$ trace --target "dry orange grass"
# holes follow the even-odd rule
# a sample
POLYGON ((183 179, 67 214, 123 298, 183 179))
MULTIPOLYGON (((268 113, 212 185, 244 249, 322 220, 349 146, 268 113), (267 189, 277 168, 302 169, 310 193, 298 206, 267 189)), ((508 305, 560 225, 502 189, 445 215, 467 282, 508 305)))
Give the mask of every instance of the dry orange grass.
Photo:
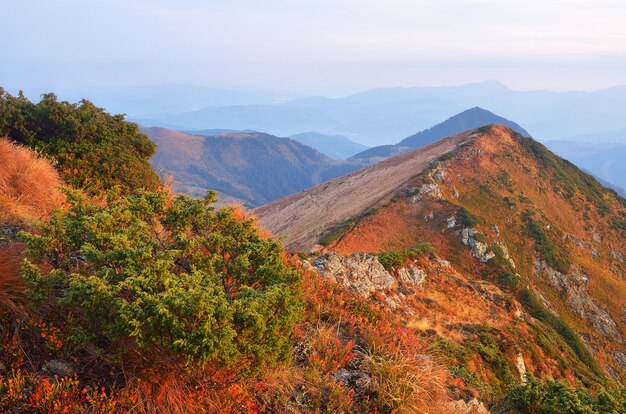
POLYGON ((62 183, 57 172, 48 161, 40 157, 31 150, 13 143, 3 137, 0 141, 0 222, 6 222, 15 224, 48 217, 57 208, 63 203, 64 197, 58 188, 62 183))
POLYGON ((18 245, 0 246, 0 315, 6 312, 16 311, 22 302, 22 294, 24 290, 24 283, 19 274, 20 266, 22 258, 21 253, 21 249, 18 245))

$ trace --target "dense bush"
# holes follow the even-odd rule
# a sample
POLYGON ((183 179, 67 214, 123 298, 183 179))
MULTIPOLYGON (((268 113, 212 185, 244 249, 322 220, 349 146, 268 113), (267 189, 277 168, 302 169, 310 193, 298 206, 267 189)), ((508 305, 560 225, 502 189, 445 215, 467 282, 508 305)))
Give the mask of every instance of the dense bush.
MULTIPOLYGON (((121 361, 135 350, 142 350, 145 355, 170 355, 195 361, 227 364, 242 358, 256 365, 273 362, 289 356, 290 345, 289 336, 300 312, 300 304, 297 293, 299 274, 285 264, 279 243, 260 236, 251 220, 239 218, 231 208, 215 211, 211 204, 215 201, 212 193, 204 199, 191 199, 182 195, 172 199, 163 192, 140 192, 124 197, 109 192, 107 206, 92 205, 77 192, 68 192, 69 211, 56 213, 48 224, 42 225, 37 234, 22 234, 34 262, 26 261, 22 271, 35 312, 62 329, 66 341, 65 352, 70 354, 78 352, 104 353, 121 361)), ((150 357, 151 363, 158 363, 158 358, 150 357)))
POLYGON ((470 213, 466 208, 461 208, 458 213, 458 218, 460 223, 465 227, 470 228, 475 226, 475 225, 480 223, 480 219, 470 213))
POLYGON ((68 184, 95 193, 120 185, 123 192, 128 193, 140 188, 155 190, 159 185, 159 178, 148 163, 148 159, 155 153, 156 145, 148 137, 140 133, 136 124, 126 122, 123 115, 112 116, 85 99, 76 104, 57 100, 54 94, 43 95, 40 103, 32 103, 20 93, 16 98, 0 88, 0 136, 7 136, 12 140, 35 149, 53 161, 68 184))
POLYGON ((529 382, 511 388, 504 399, 504 405, 511 413, 518 414, 618 414, 626 412, 626 393, 623 389, 620 393, 608 393, 601 390, 596 396, 586 389, 572 387, 565 382, 549 379, 543 382, 539 382, 530 377, 529 382))

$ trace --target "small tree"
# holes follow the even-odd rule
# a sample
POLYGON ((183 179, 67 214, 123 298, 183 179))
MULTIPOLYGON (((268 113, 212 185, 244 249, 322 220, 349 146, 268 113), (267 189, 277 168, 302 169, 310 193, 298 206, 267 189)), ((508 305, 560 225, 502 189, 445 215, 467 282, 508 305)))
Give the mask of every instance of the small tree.
POLYGON ((173 199, 164 192, 139 192, 125 197, 109 192, 107 206, 93 205, 78 192, 67 191, 69 210, 55 214, 49 223, 41 225, 37 233, 25 233, 21 236, 28 246, 32 261, 25 261, 22 272, 28 287, 29 297, 43 317, 63 329, 67 341, 66 352, 75 353, 94 348, 123 362, 132 350, 144 350, 143 355, 163 354, 183 357, 189 362, 229 364, 242 358, 255 365, 274 362, 289 355, 291 331, 299 316, 301 305, 297 294, 300 275, 285 264, 280 243, 260 237, 252 220, 238 218, 229 207, 217 211, 210 205, 215 202, 214 193, 201 200, 180 196, 173 199))

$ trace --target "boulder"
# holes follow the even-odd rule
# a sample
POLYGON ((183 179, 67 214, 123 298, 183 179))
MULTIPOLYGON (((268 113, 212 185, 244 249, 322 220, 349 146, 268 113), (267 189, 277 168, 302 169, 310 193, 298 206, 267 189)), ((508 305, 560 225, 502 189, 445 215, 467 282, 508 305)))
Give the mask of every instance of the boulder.
POLYGON ((73 363, 60 360, 55 359, 51 360, 42 367, 42 370, 50 373, 56 376, 63 377, 69 376, 73 376, 76 372, 76 367, 73 363))
POLYGON ((317 258, 313 262, 313 266, 318 270, 321 275, 330 279, 365 297, 371 296, 374 292, 389 289, 394 286, 395 280, 393 277, 381 264, 376 256, 364 253, 354 253, 348 257, 339 255, 335 253, 328 253, 317 258))

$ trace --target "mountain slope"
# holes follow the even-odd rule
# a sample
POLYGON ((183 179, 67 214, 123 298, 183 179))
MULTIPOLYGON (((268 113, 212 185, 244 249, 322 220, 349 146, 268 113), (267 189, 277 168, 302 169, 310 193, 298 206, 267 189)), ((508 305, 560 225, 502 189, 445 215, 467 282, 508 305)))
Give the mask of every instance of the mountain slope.
POLYGON ((307 133, 303 133, 290 136, 289 138, 316 149, 323 154, 335 159, 346 159, 358 153, 367 149, 368 147, 350 140, 347 137, 339 135, 327 135, 314 132, 307 133))
POLYGON ((417 133, 406 138, 395 145, 388 145, 371 148, 353 156, 352 159, 371 159, 372 162, 402 153, 414 148, 418 148, 437 141, 445 137, 453 135, 475 128, 492 124, 499 124, 507 126, 525 136, 531 136, 523 128, 514 122, 510 121, 491 112, 478 107, 474 107, 458 114, 430 128, 417 133))
POLYGON ((626 304, 626 201, 568 162, 557 157, 540 144, 503 126, 491 126, 453 136, 254 210, 264 225, 281 237, 290 250, 312 251, 321 240, 324 254, 311 263, 332 279, 351 286, 369 273, 339 271, 335 261, 347 256, 358 262, 360 251, 376 255, 396 281, 372 296, 406 316, 407 323, 417 325, 447 358, 450 369, 464 386, 477 387, 483 392, 498 394, 504 385, 524 379, 527 372, 536 377, 564 378, 571 383, 608 387, 626 380, 626 330, 623 321, 626 304))
POLYGON ((626 144, 612 143, 573 142, 567 141, 546 141, 545 144, 549 149, 558 155, 574 163, 581 168, 589 171, 599 178, 608 182, 622 189, 626 188, 626 144))
POLYGON ((360 214, 389 200, 400 187, 441 155, 452 150, 468 140, 471 134, 466 133, 439 141, 426 147, 404 154, 318 185, 308 190, 260 207, 253 211, 274 234, 284 237, 286 249, 306 251, 312 249, 323 232, 330 227, 341 223, 353 216, 360 214), (327 207, 333 205, 332 209, 327 207))
POLYGON ((211 136, 192 135, 166 129, 154 127, 143 131, 158 144, 157 152, 151 162, 157 171, 164 171, 173 175, 176 191, 198 196, 210 189, 215 190, 231 198, 235 198, 251 206, 259 205, 307 188, 333 177, 344 174, 355 169, 355 165, 333 160, 313 149, 292 140, 259 133, 224 133, 211 136))

